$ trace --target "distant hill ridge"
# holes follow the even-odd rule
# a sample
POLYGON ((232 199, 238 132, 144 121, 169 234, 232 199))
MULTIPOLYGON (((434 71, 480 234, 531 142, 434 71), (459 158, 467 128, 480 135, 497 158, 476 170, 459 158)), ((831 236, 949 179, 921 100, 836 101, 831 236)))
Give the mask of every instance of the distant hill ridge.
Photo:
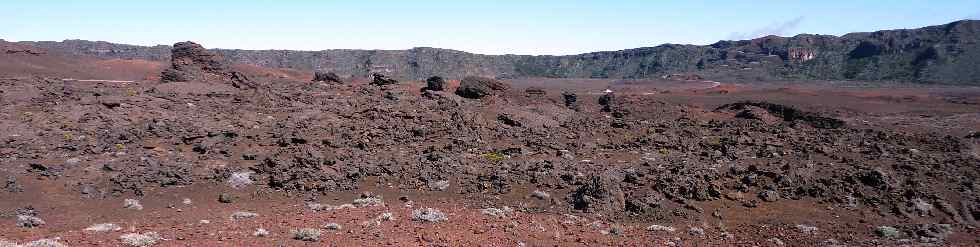
MULTIPOLYGON (((657 78, 674 73, 693 73, 709 79, 740 81, 789 80, 800 79, 891 81, 972 85, 980 85, 980 20, 964 20, 942 25, 919 28, 845 34, 841 36, 803 34, 792 37, 769 36, 750 40, 719 42, 705 46, 668 44, 651 47, 560 56, 506 55, 482 55, 453 50, 423 47, 406 50, 333 50, 313 51, 212 49, 233 62, 276 68, 331 71, 343 76, 366 76, 374 72, 381 72, 402 79, 422 79, 434 74, 455 80, 468 75, 502 77, 609 78, 657 78)), ((51 51, 107 58, 140 59, 164 61, 169 59, 171 47, 162 45, 150 47, 80 40, 21 42, 51 51)))

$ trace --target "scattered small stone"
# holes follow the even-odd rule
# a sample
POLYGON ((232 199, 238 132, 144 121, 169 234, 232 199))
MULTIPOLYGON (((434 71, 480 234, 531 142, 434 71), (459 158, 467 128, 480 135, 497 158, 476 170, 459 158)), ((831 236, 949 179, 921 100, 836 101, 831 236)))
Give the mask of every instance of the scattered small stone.
POLYGON ((776 246, 785 246, 785 244, 781 239, 777 238, 770 238, 766 240, 776 246))
POLYGON ((920 236, 920 238, 926 238, 938 240, 942 240, 949 236, 949 235, 953 233, 953 229, 952 225, 948 224, 923 224, 916 227, 915 232, 916 235, 920 236))
POLYGON ((58 237, 53 239, 41 239, 30 242, 25 244, 21 246, 15 245, 13 246, 20 247, 64 247, 68 246, 57 241, 58 237))
POLYGON ((449 181, 447 180, 440 180, 436 181, 431 181, 428 185, 429 189, 433 191, 443 191, 447 190, 450 185, 449 181))
POLYGON ((431 222, 435 223, 436 222, 448 221, 448 217, 442 212, 437 209, 429 208, 419 209, 413 210, 413 219, 417 221, 431 222))
POLYGON ((125 199, 124 202, 123 208, 137 210, 142 210, 143 208, 139 200, 135 199, 125 199))
POLYGON ((120 236, 120 241, 129 246, 136 247, 144 247, 151 246, 155 244, 163 238, 156 232, 148 232, 146 233, 130 233, 120 236))
POLYGON ((509 207, 506 206, 501 209, 495 208, 490 208, 480 209, 481 213, 487 215, 495 217, 505 217, 507 213, 514 211, 509 207))
POLYGON ((269 235, 270 233, 270 232, 263 228, 259 228, 255 230, 255 231, 252 235, 256 237, 265 237, 269 235))
POLYGON ((254 218, 259 216, 257 213, 241 211, 237 211, 239 212, 235 212, 229 217, 233 220, 241 220, 254 218))
POLYGON ((656 231, 673 232, 677 230, 673 227, 657 225, 651 225, 646 228, 646 230, 651 231, 656 231))
POLYGON ((212 222, 209 220, 200 220, 199 223, 202 224, 209 224, 212 222))
POLYGON ((336 223, 328 223, 324 225, 323 228, 329 230, 341 230, 342 228, 342 226, 340 224, 336 223))
POLYGON ((182 200, 182 204, 187 205, 191 205, 193 203, 191 199, 189 198, 185 198, 182 200))
POLYGON ((825 247, 846 247, 846 245, 842 245, 835 239, 827 239, 823 241, 821 241, 818 245, 818 246, 825 247))
POLYGON ((816 227, 808 225, 800 224, 798 225, 796 225, 796 227, 801 233, 808 234, 814 234, 820 229, 816 227))
POLYGON ((6 182, 4 188, 5 191, 15 193, 23 192, 24 189, 22 185, 18 184, 16 180, 16 177, 12 176, 7 176, 6 182))
POLYGON ((319 241, 320 237, 322 233, 319 229, 311 228, 302 228, 292 231, 293 239, 304 241, 312 242, 319 241))
POLYGON ((327 211, 332 210, 335 208, 332 206, 327 204, 315 203, 314 203, 310 202, 312 203, 307 203, 307 207, 312 210, 315 211, 327 211))
POLYGON ((235 197, 230 194, 226 193, 221 193, 219 196, 218 201, 222 203, 233 203, 235 197))
POLYGON ((378 221, 390 221, 395 220, 395 219, 394 215, 390 212, 385 212, 383 213, 377 217, 378 221))
POLYGON ((118 231, 122 229, 119 225, 111 223, 99 223, 101 224, 96 224, 92 225, 87 228, 84 229, 84 231, 89 231, 98 233, 102 233, 114 231, 118 231))
POLYGON ((896 238, 901 237, 902 233, 901 231, 900 231, 896 228, 888 226, 880 226, 875 229, 875 234, 876 234, 881 237, 888 238, 896 238))
POLYGON ((603 224, 602 221, 597 220, 588 224, 588 226, 594 229, 599 229, 603 228, 603 224))
POLYGON ((531 196, 538 199, 542 200, 546 200, 550 198, 550 194, 546 192, 538 190, 536 190, 532 192, 531 196))
POLYGON ((691 227, 690 229, 689 227, 688 234, 698 237, 703 237, 705 234, 705 232, 703 228, 697 227, 691 227))
POLYGON ((774 202, 779 200, 780 198, 778 191, 768 190, 764 191, 759 194, 759 198, 767 202, 774 202))
POLYGON ((251 178, 252 173, 254 172, 247 171, 243 172, 238 172, 232 173, 227 182, 231 188, 239 189, 244 188, 254 183, 254 182, 251 178))
POLYGON ((35 228, 45 224, 45 221, 39 218, 39 217, 28 215, 17 215, 16 224, 16 226, 24 228, 35 228))
POLYGON ((75 165, 81 162, 81 159, 76 157, 74 157, 66 160, 66 164, 71 165, 75 165))
POLYGON ((617 236, 621 236, 623 235, 625 231, 624 230, 621 226, 617 225, 612 225, 609 230, 608 232, 612 235, 617 236))
POLYGON ((574 160, 575 158, 575 156, 568 150, 564 150, 558 150, 558 155, 562 158, 568 160, 574 160))
POLYGON ((0 238, 0 247, 18 247, 20 246, 16 244, 18 243, 12 242, 11 242, 7 240, 0 238))
POLYGON ((353 200, 353 205, 357 206, 358 207, 366 207, 383 206, 384 204, 382 199, 378 196, 373 195, 369 193, 363 193, 360 198, 357 198, 353 200))
POLYGON ((81 197, 84 198, 90 199, 102 197, 102 192, 99 191, 94 185, 88 184, 83 184, 80 189, 81 197))
POLYGON ((920 198, 915 198, 910 202, 915 211, 921 216, 924 216, 929 215, 934 207, 933 204, 927 202, 927 201, 920 198))

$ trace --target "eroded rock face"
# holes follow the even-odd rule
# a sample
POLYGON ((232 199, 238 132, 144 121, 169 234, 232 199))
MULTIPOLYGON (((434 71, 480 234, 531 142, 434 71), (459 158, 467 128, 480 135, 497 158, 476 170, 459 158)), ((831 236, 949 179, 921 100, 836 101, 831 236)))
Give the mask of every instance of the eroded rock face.
POLYGON ((219 55, 207 50, 202 46, 193 42, 187 41, 175 43, 172 50, 171 63, 171 67, 165 70, 161 74, 161 81, 166 82, 181 82, 196 81, 219 82, 230 82, 234 86, 240 88, 245 87, 254 88, 255 84, 244 74, 240 72, 232 70, 227 62, 219 55))
POLYGON ((510 89, 510 86, 505 83, 495 79, 483 77, 470 76, 463 79, 456 91, 456 94, 464 98, 477 99, 483 98, 510 89))

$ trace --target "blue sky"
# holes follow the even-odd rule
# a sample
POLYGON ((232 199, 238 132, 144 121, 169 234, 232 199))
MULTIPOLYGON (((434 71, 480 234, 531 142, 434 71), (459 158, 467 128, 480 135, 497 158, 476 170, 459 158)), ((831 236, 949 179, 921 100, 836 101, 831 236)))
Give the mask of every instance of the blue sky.
POLYGON ((454 49, 486 54, 571 54, 659 45, 664 43, 709 44, 721 39, 739 39, 772 34, 788 36, 800 33, 841 34, 850 32, 917 27, 942 24, 961 19, 980 19, 980 0, 911 1, 831 0, 815 1, 710 1, 702 0, 680 1, 587 1, 571 0, 425 1, 419 0, 329 1, 191 1, 179 0, 157 1, 117 0, 91 1, 15 0, 4 3, 0 15, 0 38, 11 41, 81 39, 145 45, 168 44, 191 39, 211 48, 320 50, 327 49, 404 49, 423 46, 454 49))

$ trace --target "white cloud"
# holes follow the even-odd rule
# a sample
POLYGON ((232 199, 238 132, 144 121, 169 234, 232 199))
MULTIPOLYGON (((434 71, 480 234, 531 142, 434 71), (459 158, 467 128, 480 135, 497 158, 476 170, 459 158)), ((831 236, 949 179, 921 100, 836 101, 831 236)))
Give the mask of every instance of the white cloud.
POLYGON ((764 27, 754 30, 747 32, 735 32, 730 34, 728 38, 730 40, 741 40, 757 38, 766 36, 771 35, 775 35, 779 36, 786 35, 790 31, 794 29, 804 20, 804 16, 800 16, 786 21, 780 22, 776 22, 764 27))

